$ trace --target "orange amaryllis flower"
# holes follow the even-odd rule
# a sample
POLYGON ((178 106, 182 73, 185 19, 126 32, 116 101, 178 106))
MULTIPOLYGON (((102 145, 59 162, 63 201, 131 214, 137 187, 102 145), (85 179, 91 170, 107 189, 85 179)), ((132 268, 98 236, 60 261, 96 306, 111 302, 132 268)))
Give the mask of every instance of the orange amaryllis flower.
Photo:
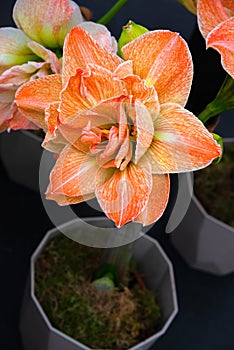
POLYGON ((46 123, 48 130, 43 146, 60 154, 50 176, 50 183, 46 194, 48 199, 53 199, 61 205, 77 203, 96 196, 101 207, 108 217, 119 227, 132 220, 148 225, 160 218, 167 205, 169 193, 169 173, 192 171, 206 166, 221 154, 221 149, 201 122, 191 113, 184 108, 191 86, 193 71, 191 56, 186 43, 177 33, 161 30, 146 33, 122 47, 123 61, 119 56, 111 54, 104 49, 81 27, 73 28, 66 38, 64 46, 64 57, 62 75, 55 75, 25 84, 17 93, 16 98, 17 105, 26 116, 39 125, 46 123))
POLYGON ((234 79, 234 1, 230 0, 198 0, 197 8, 198 24, 201 32, 203 36, 206 40, 207 47, 211 47, 217 50, 221 55, 221 61, 224 68, 234 79))

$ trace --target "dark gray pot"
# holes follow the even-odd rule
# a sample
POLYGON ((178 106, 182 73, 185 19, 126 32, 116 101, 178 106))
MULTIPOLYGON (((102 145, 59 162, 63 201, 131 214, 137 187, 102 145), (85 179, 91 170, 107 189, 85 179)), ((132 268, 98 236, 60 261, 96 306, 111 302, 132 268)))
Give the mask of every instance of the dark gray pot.
MULTIPOLYGON (((225 275, 234 272, 234 228, 209 215, 201 205, 198 199, 193 194, 188 210, 180 224, 170 233, 170 240, 173 245, 181 256, 190 267, 214 274, 219 275, 225 275)), ((184 174, 184 180, 188 190, 192 186, 191 179, 188 174, 184 174)), ((229 142, 234 143, 234 139, 225 138, 224 141, 224 149, 229 142)))
POLYGON ((36 191, 39 191, 39 169, 42 152, 43 150, 41 146, 42 140, 41 138, 29 131, 23 130, 17 131, 12 131, 8 133, 6 132, 0 135, 0 156, 5 169, 10 179, 14 182, 36 191))
MULTIPOLYGON (((157 241, 145 235, 134 242, 134 255, 139 265, 139 271, 143 273, 146 277, 145 282, 150 289, 157 291, 162 312, 162 322, 160 330, 148 339, 131 348, 131 350, 147 350, 158 338, 164 334, 175 317, 178 311, 176 290, 172 265, 168 258, 157 241)), ((31 258, 30 273, 28 283, 25 292, 24 300, 21 313, 20 322, 20 329, 24 350, 91 350, 88 347, 71 338, 52 326, 48 318, 37 299, 34 292, 34 274, 35 262, 45 246, 52 238, 61 233, 57 227, 47 233, 42 241, 34 253, 31 258)), ((86 218, 86 222, 99 225, 108 219, 105 217, 86 218)), ((66 228, 74 225, 74 220, 61 226, 66 228)))

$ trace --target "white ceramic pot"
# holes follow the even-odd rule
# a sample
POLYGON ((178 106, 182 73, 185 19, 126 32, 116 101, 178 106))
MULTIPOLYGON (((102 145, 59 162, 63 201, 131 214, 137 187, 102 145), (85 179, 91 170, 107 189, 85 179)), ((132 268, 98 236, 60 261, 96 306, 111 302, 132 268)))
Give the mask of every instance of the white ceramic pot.
MULTIPOLYGON (((180 223, 170 234, 170 240, 174 247, 190 267, 214 274, 219 275, 225 275, 234 272, 234 228, 208 214, 194 194, 193 194, 190 205, 183 219, 180 223)), ((184 174, 184 179, 188 189, 192 186, 191 179, 188 174, 184 174)), ((224 141, 224 147, 230 143, 234 143, 234 139, 225 138, 224 141)))
MULTIPOLYGON (((90 348, 68 336, 52 326, 40 303, 35 295, 34 284, 35 263, 41 252, 49 241, 58 234, 61 234, 60 229, 74 226, 74 220, 48 232, 34 253, 31 258, 30 273, 27 286, 25 291, 24 300, 21 312, 20 323, 20 329, 24 350, 90 350, 90 348)), ((172 264, 157 241, 144 234, 134 242, 133 254, 137 262, 139 272, 143 272, 146 277, 145 282, 150 289, 157 291, 158 298, 161 308, 162 318, 160 330, 149 338, 133 347, 130 350, 147 350, 158 338, 164 334, 175 317, 178 311, 176 290, 172 264)), ((108 219, 104 217, 97 217, 93 218, 85 218, 86 222, 99 226, 108 219)))

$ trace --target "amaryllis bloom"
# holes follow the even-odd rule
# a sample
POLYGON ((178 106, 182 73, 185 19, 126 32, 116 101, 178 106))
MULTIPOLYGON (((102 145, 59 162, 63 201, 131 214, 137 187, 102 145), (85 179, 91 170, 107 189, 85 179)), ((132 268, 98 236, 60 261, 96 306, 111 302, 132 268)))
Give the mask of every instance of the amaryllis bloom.
POLYGON ((35 124, 29 121, 18 111, 14 101, 14 95, 18 88, 26 81, 54 73, 60 73, 61 67, 59 59, 62 53, 62 48, 65 37, 72 27, 81 23, 83 19, 79 6, 71 0, 42 0, 38 1, 30 0, 17 0, 13 10, 13 18, 18 28, 0 28, 0 128, 0 132, 6 129, 27 129, 36 128, 35 124))
POLYGON ((234 1, 230 0, 198 0, 197 9, 198 22, 199 28, 203 36, 206 40, 206 46, 211 47, 217 50, 221 55, 221 61, 224 68, 234 79, 234 1))
POLYGON ((122 47, 123 61, 119 56, 111 54, 100 46, 84 29, 77 27, 72 29, 66 38, 64 46, 64 56, 62 74, 55 74, 26 84, 17 92, 16 102, 20 109, 29 119, 48 130, 43 146, 60 154, 52 171, 46 196, 61 205, 72 204, 96 197, 105 214, 119 227, 132 220, 148 225, 159 219, 166 208, 169 194, 169 173, 191 171, 205 167, 221 154, 221 149, 202 123, 191 113, 184 108, 190 91, 193 73, 192 59, 186 43, 177 33, 165 30, 149 32, 122 47))

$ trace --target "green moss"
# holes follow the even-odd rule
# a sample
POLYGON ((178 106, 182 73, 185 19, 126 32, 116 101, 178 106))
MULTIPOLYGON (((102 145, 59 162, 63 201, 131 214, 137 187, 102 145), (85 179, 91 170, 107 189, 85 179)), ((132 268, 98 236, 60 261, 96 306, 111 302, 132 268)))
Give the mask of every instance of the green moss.
POLYGON ((48 245, 40 256, 36 263, 36 281, 35 285, 37 297, 53 325, 68 335, 94 349, 107 349, 124 350, 149 337, 158 330, 160 319, 160 309, 154 294, 137 283, 131 271, 129 279, 130 283, 128 287, 124 286, 113 291, 107 291, 97 290, 91 282, 102 257, 103 250, 80 245, 60 234, 53 240, 48 245))
POLYGON ((223 157, 219 164, 209 166, 196 172, 195 171, 194 193, 209 214, 226 223, 234 227, 234 155, 234 143, 226 144, 225 143, 224 148, 223 157))

